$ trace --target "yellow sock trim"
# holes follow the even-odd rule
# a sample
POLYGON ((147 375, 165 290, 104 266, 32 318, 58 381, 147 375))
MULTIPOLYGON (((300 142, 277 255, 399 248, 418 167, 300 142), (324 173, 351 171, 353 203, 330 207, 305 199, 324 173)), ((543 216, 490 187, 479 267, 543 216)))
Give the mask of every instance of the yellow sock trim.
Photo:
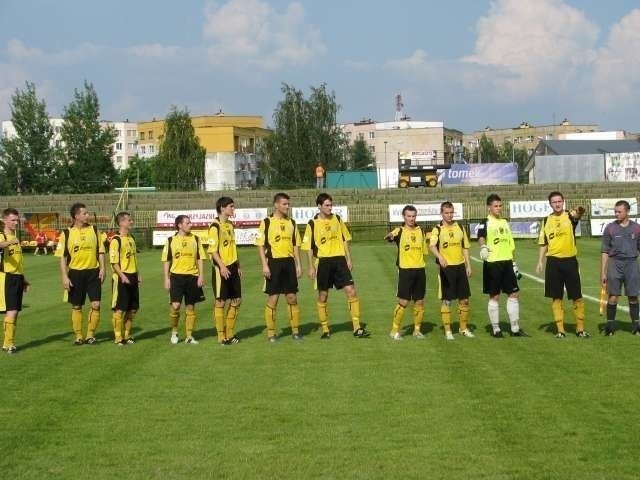
POLYGON ((298 304, 288 304, 288 309, 289 319, 292 331, 292 334, 299 334, 300 313, 300 309, 298 304))
POLYGON ((354 332, 360 328, 360 302, 358 297, 354 297, 347 300, 347 305, 348 303, 348 308, 352 322, 354 332))
POLYGON ((420 331, 424 315, 424 307, 422 306, 418 306, 414 305, 413 314, 414 331, 420 331))
POLYGON ((114 339, 115 343, 121 342, 123 338, 122 333, 123 322, 122 318, 123 314, 121 311, 114 311, 112 315, 112 322, 114 334, 114 339))
POLYGON ((98 309, 90 308, 89 313, 88 325, 87 334, 87 338, 94 337, 100 322, 100 310, 98 309))
POLYGON ((131 337, 132 324, 136 313, 136 311, 132 310, 127 312, 126 312, 124 320, 124 339, 127 339, 131 337))
POLYGON ((186 309, 185 316, 185 329, 186 337, 191 337, 195 328, 196 320, 196 314, 195 309, 186 309))
POLYGON ((230 338, 234 336, 234 329, 236 321, 238 314, 239 306, 237 306, 230 304, 227 311, 226 320, 226 338, 230 338))
POLYGON ((224 317, 224 307, 214 306, 214 320, 215 326, 217 333, 218 342, 222 342, 225 338, 224 317))
POLYGON ((267 337, 271 337, 276 335, 275 328, 276 321, 275 318, 275 309, 271 307, 271 306, 267 304, 264 310, 264 315, 265 321, 267 328, 267 337))
POLYGON ((565 333, 564 324, 564 310, 563 303, 561 299, 553 299, 551 306, 552 311, 554 320, 556 324, 557 332, 565 333))
POLYGON ((15 319, 6 316, 4 319, 4 336, 3 347, 7 348, 15 345, 15 330, 16 328, 15 319))
POLYGON ((177 333, 180 315, 180 310, 174 310, 170 305, 169 310, 169 321, 172 332, 176 332, 177 333))
POLYGON ((329 333, 328 309, 326 301, 325 303, 317 302, 317 313, 322 332, 325 333, 329 333))
POLYGON ((78 309, 72 308, 71 313, 71 319, 72 329, 77 340, 78 339, 83 339, 82 332, 82 310, 78 309))
POLYGON ((444 328, 445 332, 451 332, 451 311, 450 307, 443 304, 442 303, 440 311, 442 323, 444 328))
POLYGON ((403 320, 405 312, 405 307, 397 303, 394 308, 392 322, 392 326, 391 333, 393 334, 398 333, 402 325, 403 320))
POLYGON ((459 327, 460 331, 464 330, 468 328, 468 322, 470 313, 469 304, 458 304, 459 327))
POLYGON ((585 304, 584 299, 580 298, 581 299, 574 300, 573 303, 574 316, 576 323, 576 332, 585 331, 585 304))

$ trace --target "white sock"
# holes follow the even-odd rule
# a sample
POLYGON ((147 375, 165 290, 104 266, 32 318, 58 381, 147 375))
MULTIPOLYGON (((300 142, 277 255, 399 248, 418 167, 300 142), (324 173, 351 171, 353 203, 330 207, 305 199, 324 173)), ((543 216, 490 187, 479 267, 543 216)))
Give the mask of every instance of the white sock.
POLYGON ((509 318, 511 326, 511 330, 514 334, 520 330, 519 321, 519 301, 517 298, 509 297, 507 301, 507 311, 509 318))
POLYGON ((488 300, 488 313, 491 325, 494 333, 500 331, 499 322, 499 303, 494 300, 488 300))

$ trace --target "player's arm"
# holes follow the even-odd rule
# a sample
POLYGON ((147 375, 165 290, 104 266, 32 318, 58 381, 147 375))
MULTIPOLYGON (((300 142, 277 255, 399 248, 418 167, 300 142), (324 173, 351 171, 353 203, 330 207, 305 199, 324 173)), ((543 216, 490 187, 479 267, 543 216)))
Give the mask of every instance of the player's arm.
POLYGON ((66 258, 63 255, 60 259, 60 263, 61 279, 63 287, 65 290, 69 290, 69 288, 73 286, 68 276, 68 267, 66 258))
POLYGON ((608 260, 609 258, 608 253, 604 252, 601 255, 601 284, 604 285, 607 283, 607 268, 608 260))
POLYGON ((536 267, 536 273, 540 274, 543 270, 543 264, 544 258, 548 249, 547 245, 545 243, 544 245, 540 245, 538 253, 538 259, 536 267))
POLYGON ((470 259, 469 248, 463 248, 462 250, 463 256, 465 263, 466 273, 469 278, 472 274, 471 260, 470 259))
POLYGON ((270 270, 268 263, 268 259, 267 259, 264 245, 258 245, 257 248, 258 248, 258 252, 262 267, 262 272, 264 277, 268 279, 269 279, 271 275, 270 270))
POLYGON ((344 245, 345 257, 347 264, 348 267, 350 271, 353 269, 353 265, 349 246, 349 242, 348 240, 344 240, 344 245))
POLYGON ((299 247, 296 245, 294 245, 293 250, 294 259, 295 263, 296 273, 297 278, 300 278, 302 274, 302 270, 300 258, 299 247))
POLYGON ((436 257, 441 268, 444 268, 449 264, 441 253, 438 248, 438 229, 434 228, 431 233, 429 237, 429 249, 434 256, 436 257))
POLYGON ((479 253, 480 257, 484 262, 488 258, 490 250, 486 244, 487 229, 486 222, 481 223, 477 233, 477 237, 480 248, 479 253))
POLYGON ((163 261, 163 269, 164 287, 167 291, 170 290, 170 263, 167 261, 163 261))
POLYGON ((14 239, 8 240, 5 236, 5 240, 1 241, 0 242, 0 249, 8 247, 12 245, 20 244, 19 243, 19 241, 17 237, 12 238, 14 239))
POLYGON ((200 288, 204 286, 204 261, 202 257, 201 257, 197 260, 198 274, 197 284, 200 288))
POLYGON ((213 251, 211 254, 211 258, 214 263, 219 267, 220 273, 223 278, 228 279, 230 275, 230 272, 228 268, 225 264, 217 251, 213 251))
POLYGON ((316 272, 315 263, 313 255, 313 253, 311 250, 307 250, 308 272, 309 277, 313 280, 316 276, 316 272))

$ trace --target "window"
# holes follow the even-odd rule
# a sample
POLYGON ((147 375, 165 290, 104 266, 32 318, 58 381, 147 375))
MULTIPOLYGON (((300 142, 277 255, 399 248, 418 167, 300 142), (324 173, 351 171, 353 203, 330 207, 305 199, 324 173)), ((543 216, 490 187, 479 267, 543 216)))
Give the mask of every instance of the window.
POLYGON ((135 137, 135 130, 127 130, 127 137, 135 137))
POLYGON ((527 136, 526 141, 528 142, 532 142, 534 141, 534 137, 532 136, 527 136))
POLYGON ((369 133, 369 137, 367 138, 371 139, 374 139, 375 137, 375 132, 373 131, 369 131, 371 132, 367 132, 369 133))
POLYGON ((128 143, 128 149, 134 149, 135 147, 135 143, 128 143))
POLYGON ((514 144, 518 144, 522 142, 522 137, 516 137, 515 136, 513 144, 514 142, 514 144))
POLYGON ((121 135, 121 130, 117 130, 117 128, 115 131, 116 137, 120 137, 121 135))
POLYGON ((116 145, 116 150, 118 151, 122 150, 122 145, 124 145, 120 142, 117 142, 116 145))
POLYGON ((145 138, 145 134, 144 132, 140 132, 140 140, 144 140, 145 138))
POLYGON ((153 153, 155 152, 155 148, 154 145, 149 145, 148 148, 148 153, 152 154, 153 153))
POLYGON ((148 139, 151 140, 153 139, 153 131, 148 131, 148 139))
POLYGON ((369 146, 369 150, 371 153, 375 153, 375 146, 371 145, 369 146))
POLYGON ((116 161, 118 164, 122 164, 122 158, 124 157, 120 156, 118 156, 116 157, 116 161))
POLYGON ((352 133, 353 132, 346 132, 346 135, 347 139, 351 139, 352 133))
POLYGON ((364 133, 360 132, 362 133, 358 133, 358 139, 360 140, 364 140, 364 133))
POLYGON ((146 153, 146 149, 144 145, 140 147, 140 150, 141 154, 145 154, 146 153))

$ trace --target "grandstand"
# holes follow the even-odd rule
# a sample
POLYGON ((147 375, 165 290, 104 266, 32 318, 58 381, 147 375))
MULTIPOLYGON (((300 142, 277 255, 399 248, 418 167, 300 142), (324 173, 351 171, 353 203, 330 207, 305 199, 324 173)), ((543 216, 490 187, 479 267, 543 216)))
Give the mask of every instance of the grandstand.
MULTIPOLYGON (((550 191, 558 189, 567 197, 569 207, 582 204, 589 212, 591 198, 614 198, 636 197, 637 183, 615 183, 581 183, 504 185, 494 186, 376 190, 364 189, 344 189, 326 190, 333 196, 335 205, 345 205, 349 207, 349 221, 353 228, 362 232, 372 231, 375 238, 388 226, 388 204, 398 204, 440 202, 446 200, 463 203, 465 219, 479 219, 485 216, 485 198, 488 193, 497 192, 505 201, 528 200, 544 200, 550 191)), ((222 195, 231 195, 239 208, 270 207, 275 190, 258 189, 211 192, 129 192, 125 207, 133 213, 137 232, 140 234, 155 227, 157 210, 212 209, 216 198, 222 195)), ((0 207, 5 208, 9 206, 16 208, 22 213, 37 212, 59 213, 60 229, 67 225, 69 206, 75 202, 84 202, 95 215, 94 221, 101 228, 109 228, 114 211, 121 197, 120 193, 102 194, 11 196, 0 197, 0 207)), ((317 191, 313 189, 289 190, 294 207, 314 206, 317 191)), ((149 243, 145 233, 141 239, 141 244, 149 243)))

